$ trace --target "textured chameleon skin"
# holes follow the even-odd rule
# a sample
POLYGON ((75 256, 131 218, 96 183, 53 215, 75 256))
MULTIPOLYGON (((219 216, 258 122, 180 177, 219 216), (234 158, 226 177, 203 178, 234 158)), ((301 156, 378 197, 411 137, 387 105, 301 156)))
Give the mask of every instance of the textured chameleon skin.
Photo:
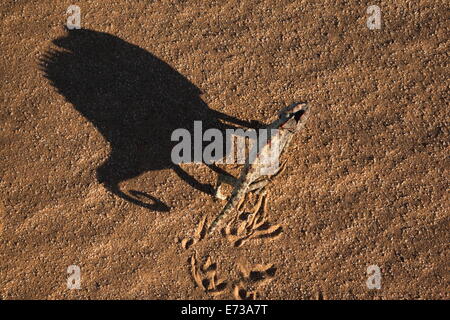
POLYGON ((279 114, 279 118, 270 124, 266 128, 270 133, 270 129, 278 129, 278 133, 274 136, 269 138, 267 143, 261 148, 254 161, 250 162, 250 157, 247 158, 239 177, 236 182, 230 197, 228 201, 222 210, 215 218, 210 225, 208 232, 210 235, 223 222, 240 202, 249 190, 250 186, 256 181, 262 177, 261 170, 263 166, 261 159, 270 153, 271 145, 278 143, 280 152, 279 156, 290 143, 295 133, 304 127, 305 122, 309 115, 309 108, 306 103, 295 103, 282 110, 279 114))

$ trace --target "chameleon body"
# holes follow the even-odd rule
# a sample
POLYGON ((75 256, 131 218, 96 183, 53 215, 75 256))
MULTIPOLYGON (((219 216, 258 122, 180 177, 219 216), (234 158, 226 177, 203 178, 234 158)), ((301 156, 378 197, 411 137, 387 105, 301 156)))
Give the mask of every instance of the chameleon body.
POLYGON ((210 234, 214 232, 238 205, 244 198, 247 193, 254 190, 262 189, 268 182, 268 178, 278 173, 279 169, 277 171, 263 174, 265 167, 267 170, 267 163, 263 160, 269 158, 273 151, 272 146, 278 146, 278 152, 277 156, 279 157, 283 151, 290 143, 295 133, 302 128, 309 114, 309 109, 307 103, 294 103, 280 111, 276 120, 264 128, 268 130, 268 139, 253 158, 247 157, 246 161, 238 179, 227 177, 219 177, 216 189, 216 196, 220 198, 219 193, 220 184, 221 180, 234 186, 233 190, 226 204, 222 210, 215 218, 210 225, 208 231, 210 234), (272 129, 276 129, 276 134, 271 136, 272 129))

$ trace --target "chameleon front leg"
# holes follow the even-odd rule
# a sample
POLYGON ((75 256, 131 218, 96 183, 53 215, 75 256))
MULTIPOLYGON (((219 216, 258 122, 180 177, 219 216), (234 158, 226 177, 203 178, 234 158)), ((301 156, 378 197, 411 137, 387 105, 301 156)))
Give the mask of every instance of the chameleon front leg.
POLYGON ((268 183, 275 177, 280 174, 285 170, 286 166, 286 161, 284 161, 275 172, 273 175, 265 177, 265 178, 257 180, 251 184, 250 185, 248 189, 249 192, 252 191, 256 193, 256 194, 260 194, 261 192, 268 183))
POLYGON ((262 191, 262 190, 269 182, 268 178, 263 180, 257 181, 251 184, 250 185, 248 188, 248 192, 250 192, 252 191, 258 194, 262 191))
POLYGON ((284 172, 284 171, 286 168, 287 159, 286 161, 285 159, 282 163, 271 177, 272 179, 277 176, 284 172))

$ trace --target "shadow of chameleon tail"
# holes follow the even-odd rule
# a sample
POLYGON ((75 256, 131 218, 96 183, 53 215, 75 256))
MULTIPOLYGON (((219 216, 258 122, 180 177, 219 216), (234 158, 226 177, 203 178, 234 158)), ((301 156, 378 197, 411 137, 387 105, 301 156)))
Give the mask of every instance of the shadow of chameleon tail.
POLYGON ((119 186, 117 184, 113 185, 105 185, 106 189, 115 195, 123 199, 132 203, 151 210, 155 211, 166 212, 170 211, 170 209, 165 203, 154 197, 144 192, 139 191, 135 190, 129 190, 130 195, 121 190, 119 186), (149 200, 154 203, 148 203, 141 200, 141 199, 145 199, 149 200))

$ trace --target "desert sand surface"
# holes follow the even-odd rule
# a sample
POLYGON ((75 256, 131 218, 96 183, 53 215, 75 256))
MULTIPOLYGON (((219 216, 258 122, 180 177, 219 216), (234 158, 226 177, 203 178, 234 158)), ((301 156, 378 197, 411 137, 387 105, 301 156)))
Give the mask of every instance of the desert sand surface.
MULTIPOLYGON (((1 28, 0 101, 0 299, 449 299, 449 94, 448 87, 449 13, 447 1, 253 1, 73 1, 81 10, 81 30, 66 31, 67 9, 71 2, 50 0, 34 1, 2 1, 0 5, 1 28), (258 213, 263 224, 252 237, 240 239, 238 229, 203 237, 203 228, 225 205, 210 194, 217 174, 203 163, 174 166, 170 159, 170 133, 181 126, 190 129, 194 120, 201 120, 205 127, 218 128, 230 123, 269 122, 281 108, 297 100, 309 102, 312 114, 283 157, 287 168, 268 185, 266 198, 250 194, 244 206, 250 212, 260 200, 263 205, 258 213), (380 30, 371 30, 366 26, 368 5, 379 4, 383 21, 380 30), (372 265, 380 266, 381 289, 367 288, 367 268, 372 265), (68 289, 68 266, 80 266, 80 289, 68 289)), ((220 168, 237 175, 240 166, 222 164, 220 168)))

